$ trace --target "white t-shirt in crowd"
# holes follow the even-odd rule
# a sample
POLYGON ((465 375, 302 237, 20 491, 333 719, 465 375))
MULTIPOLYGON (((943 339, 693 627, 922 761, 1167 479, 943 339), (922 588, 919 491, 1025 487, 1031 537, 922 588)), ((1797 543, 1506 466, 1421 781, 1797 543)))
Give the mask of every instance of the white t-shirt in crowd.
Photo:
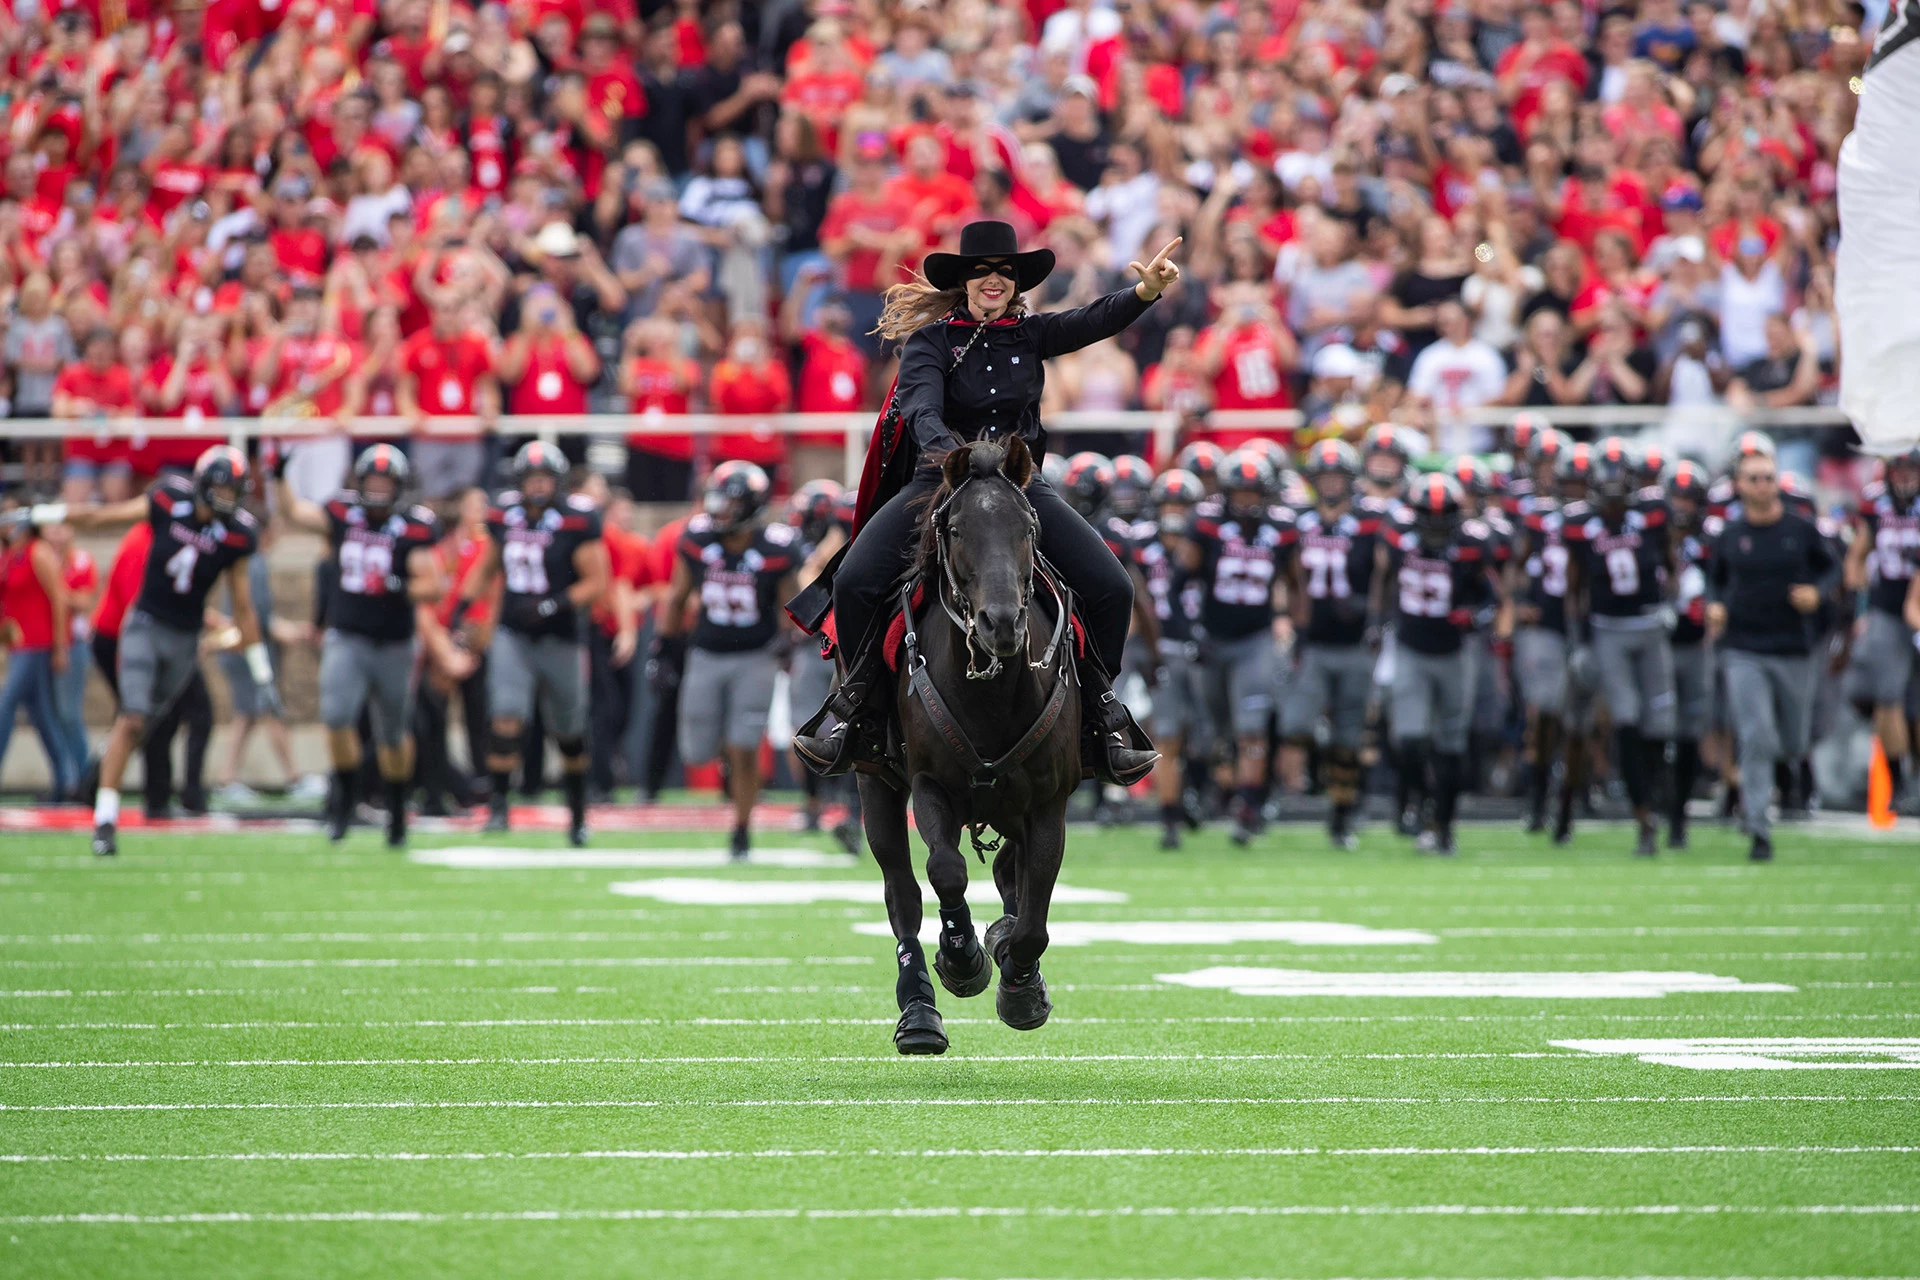
POLYGON ((1484 428, 1472 428, 1456 422, 1464 412, 1491 403, 1503 393, 1507 372, 1507 365, 1496 349, 1477 338, 1456 346, 1444 340, 1429 345, 1415 358, 1408 379, 1408 391, 1431 402, 1440 426, 1441 445, 1445 451, 1478 450, 1491 441, 1491 432, 1484 428))
POLYGON ((1768 261, 1751 281, 1731 262, 1723 266, 1720 281, 1720 313, 1719 324, 1722 353, 1729 366, 1738 369, 1769 354, 1766 333, 1766 317, 1784 311, 1786 298, 1784 281, 1776 265, 1768 261))

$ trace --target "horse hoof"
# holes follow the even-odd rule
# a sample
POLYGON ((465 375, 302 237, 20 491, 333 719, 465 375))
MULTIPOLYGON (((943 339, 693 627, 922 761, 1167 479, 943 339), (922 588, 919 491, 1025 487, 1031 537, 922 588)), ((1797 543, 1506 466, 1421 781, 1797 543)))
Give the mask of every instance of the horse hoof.
POLYGON ((967 949, 957 952, 951 951, 943 944, 936 949, 933 968, 943 987, 956 997, 969 998, 981 994, 990 983, 992 971, 992 961, 976 941, 969 939, 967 949))
POLYGON ((1010 914, 1005 914, 989 926, 985 934, 984 947, 987 954, 998 964, 1004 965, 1006 961, 1005 951, 1010 944, 1010 934, 1018 919, 1010 914))
POLYGON ((1036 966, 1026 980, 1017 984, 1011 983, 1004 971, 996 993, 996 1011, 1000 1020, 1011 1028, 1024 1031, 1037 1029, 1047 1021, 1052 1011, 1044 979, 1036 966))
POLYGON ((903 1012, 896 1027, 894 1038, 897 1050, 904 1055, 943 1055, 949 1044, 941 1015, 932 1003, 922 1000, 913 1000, 903 1012))

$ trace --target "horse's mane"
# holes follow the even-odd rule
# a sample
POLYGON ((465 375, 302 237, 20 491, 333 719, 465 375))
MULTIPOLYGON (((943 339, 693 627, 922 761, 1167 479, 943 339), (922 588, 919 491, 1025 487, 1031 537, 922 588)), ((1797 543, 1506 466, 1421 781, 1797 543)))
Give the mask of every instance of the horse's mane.
MULTIPOLYGON (((947 477, 945 455, 937 461, 943 475, 939 486, 927 497, 915 503, 919 508, 917 519, 918 537, 908 572, 915 576, 922 576, 935 565, 940 531, 938 522, 933 518, 933 513, 941 509, 956 489, 947 477)), ((968 479, 990 479, 1001 471, 1007 457, 1007 446, 982 439, 959 447, 967 451, 968 479)))

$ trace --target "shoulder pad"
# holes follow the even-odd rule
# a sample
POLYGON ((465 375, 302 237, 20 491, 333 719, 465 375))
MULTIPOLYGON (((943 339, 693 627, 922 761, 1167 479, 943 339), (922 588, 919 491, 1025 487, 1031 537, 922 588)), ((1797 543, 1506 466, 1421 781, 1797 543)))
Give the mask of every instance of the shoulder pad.
POLYGON ((1702 532, 1704 536, 1711 538, 1719 536, 1725 529, 1725 521, 1723 517, 1709 514, 1705 517, 1702 523, 1702 532))
POLYGON ((782 523, 769 523, 763 527, 763 535, 767 541, 776 546, 786 547, 792 545, 797 539, 798 533, 792 526, 782 523))
POLYGON ((494 506, 501 509, 521 505, 522 499, 518 490, 508 490, 500 493, 494 500, 494 506))
POLYGON ((1887 495, 1888 491, 1884 480, 1876 480, 1868 482, 1861 490, 1860 498, 1863 509, 1868 505, 1887 495))
POLYGON ((1492 530, 1489 524, 1481 518, 1474 517, 1463 520, 1460 529, 1464 536, 1479 540, 1485 540, 1491 536, 1492 530))
POLYGON ((408 520, 414 523, 432 526, 438 524, 438 517, 431 509, 423 505, 416 505, 409 508, 405 513, 408 520))
POLYGON ((565 505, 573 511, 582 512, 594 512, 598 510, 597 504, 583 494, 576 493, 566 496, 565 505))
POLYGON ((712 532, 713 522, 710 516, 702 512, 692 516, 687 520, 683 531, 685 535, 695 537, 704 536, 712 532))

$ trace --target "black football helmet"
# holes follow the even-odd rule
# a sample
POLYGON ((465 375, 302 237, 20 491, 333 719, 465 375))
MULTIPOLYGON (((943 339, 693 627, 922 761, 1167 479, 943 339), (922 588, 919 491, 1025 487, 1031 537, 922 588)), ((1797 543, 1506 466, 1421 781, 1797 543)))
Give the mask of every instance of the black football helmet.
POLYGON ((1194 441, 1181 449, 1175 456, 1174 467, 1196 476, 1210 493, 1218 491, 1218 473, 1227 456, 1226 451, 1219 445, 1210 441, 1194 441))
POLYGON ((1109 498, 1109 504, 1113 513, 1126 519, 1137 519, 1145 512, 1154 478, 1152 467, 1141 457, 1123 453, 1112 460, 1113 476, 1109 498))
POLYGON ((1220 490, 1227 497, 1230 513, 1237 518, 1255 518, 1264 513, 1266 504, 1278 480, 1266 459, 1258 452, 1238 450, 1228 456, 1219 469, 1218 480, 1220 490), (1236 495, 1256 494, 1256 503, 1252 506, 1234 500, 1236 495))
POLYGON ((1902 507, 1911 504, 1920 494, 1920 444, 1885 459, 1885 483, 1888 491, 1902 507))
POLYGON ((1104 455, 1090 451, 1082 451, 1069 458, 1064 476, 1058 486, 1069 505, 1084 518, 1091 519, 1105 506, 1114 484, 1114 466, 1104 455))
POLYGON ((731 533, 749 525, 764 509, 771 494, 771 483, 765 471, 756 464, 736 459, 722 463, 709 474, 704 490, 702 509, 721 533, 731 533))
POLYGON ((384 519, 399 504, 411 478, 411 466, 405 454, 392 444, 378 443, 362 451, 353 468, 354 484, 362 505, 376 521, 384 519), (368 494, 368 481, 380 478, 390 480, 389 491, 383 498, 368 494))
POLYGON ((1448 543, 1461 523, 1463 512, 1463 494, 1458 481, 1444 471, 1420 475, 1410 485, 1405 501, 1413 513, 1415 532, 1424 548, 1437 551, 1448 543))
POLYGON ((230 517, 238 509, 248 476, 248 464, 244 453, 231 445, 222 444, 209 447, 196 461, 193 474, 193 485, 197 499, 221 517, 230 517))
POLYGON ((512 465, 512 476, 514 484, 527 504, 535 507, 551 505, 557 501, 568 467, 565 457, 557 446, 538 440, 526 442, 517 452, 512 465), (548 493, 538 496, 527 494, 527 481, 540 475, 551 476, 554 484, 548 493))
POLYGON ((799 530, 803 541, 816 545, 824 538, 837 519, 837 512, 843 493, 843 487, 831 479, 817 479, 807 483, 793 494, 789 502, 788 516, 790 525, 799 530))

